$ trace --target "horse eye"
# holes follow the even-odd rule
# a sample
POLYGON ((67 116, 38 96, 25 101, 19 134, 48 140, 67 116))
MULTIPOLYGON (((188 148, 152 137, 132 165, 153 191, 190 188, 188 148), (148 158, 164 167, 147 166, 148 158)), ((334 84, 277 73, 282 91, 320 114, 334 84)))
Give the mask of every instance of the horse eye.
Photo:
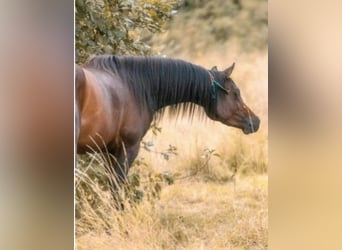
POLYGON ((240 96, 240 92, 241 91, 238 90, 234 91, 234 95, 235 99, 238 99, 240 96))
POLYGON ((238 99, 239 95, 238 92, 234 92, 234 98, 237 99, 238 99))

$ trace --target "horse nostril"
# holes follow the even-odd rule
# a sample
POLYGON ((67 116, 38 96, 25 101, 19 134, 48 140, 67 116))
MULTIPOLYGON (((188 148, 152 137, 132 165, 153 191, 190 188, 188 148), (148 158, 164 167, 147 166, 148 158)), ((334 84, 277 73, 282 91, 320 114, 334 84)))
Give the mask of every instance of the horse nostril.
POLYGON ((253 125, 256 132, 259 128, 260 124, 260 119, 256 117, 253 121, 253 125))

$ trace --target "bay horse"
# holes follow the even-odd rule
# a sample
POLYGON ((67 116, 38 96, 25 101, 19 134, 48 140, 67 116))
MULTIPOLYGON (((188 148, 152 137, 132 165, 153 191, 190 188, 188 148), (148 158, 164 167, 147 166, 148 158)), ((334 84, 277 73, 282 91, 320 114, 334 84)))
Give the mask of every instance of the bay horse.
POLYGON ((148 130, 153 119, 165 113, 165 107, 169 106, 171 114, 193 115, 197 107, 201 108, 209 118, 227 125, 241 129, 246 134, 255 132, 259 129, 260 120, 243 101, 238 88, 230 76, 235 64, 222 71, 218 71, 216 67, 209 70, 185 61, 160 57, 148 56, 125 56, 103 55, 94 57, 82 66, 75 65, 75 90, 76 94, 75 115, 75 137, 77 153, 86 153, 90 147, 104 152, 108 151, 116 160, 111 162, 113 169, 120 180, 125 180, 129 167, 137 156, 142 138, 148 130))

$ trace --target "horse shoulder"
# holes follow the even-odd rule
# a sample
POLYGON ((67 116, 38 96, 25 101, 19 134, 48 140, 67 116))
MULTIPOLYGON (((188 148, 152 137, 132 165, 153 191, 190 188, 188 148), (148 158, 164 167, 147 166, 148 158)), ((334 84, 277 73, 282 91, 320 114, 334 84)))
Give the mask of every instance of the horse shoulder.
POLYGON ((131 145, 135 145, 141 141, 143 137, 146 133, 149 127, 152 120, 151 114, 145 109, 139 109, 135 103, 135 102, 131 100, 125 106, 125 110, 123 118, 123 121, 120 133, 122 139, 126 144, 131 145))

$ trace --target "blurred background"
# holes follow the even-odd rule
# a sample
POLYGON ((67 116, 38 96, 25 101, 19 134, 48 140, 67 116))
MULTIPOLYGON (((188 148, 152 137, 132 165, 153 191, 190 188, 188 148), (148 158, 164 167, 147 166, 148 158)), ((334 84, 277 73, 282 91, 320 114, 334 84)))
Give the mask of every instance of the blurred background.
POLYGON ((74 160, 73 147, 73 70, 74 60, 73 1, 15 1, 0 1, 0 27, 1 31, 0 44, 1 51, 0 64, 0 173, 0 198, 1 202, 0 211, 0 249, 73 249, 73 205, 74 201, 73 188, 73 165, 74 160))

